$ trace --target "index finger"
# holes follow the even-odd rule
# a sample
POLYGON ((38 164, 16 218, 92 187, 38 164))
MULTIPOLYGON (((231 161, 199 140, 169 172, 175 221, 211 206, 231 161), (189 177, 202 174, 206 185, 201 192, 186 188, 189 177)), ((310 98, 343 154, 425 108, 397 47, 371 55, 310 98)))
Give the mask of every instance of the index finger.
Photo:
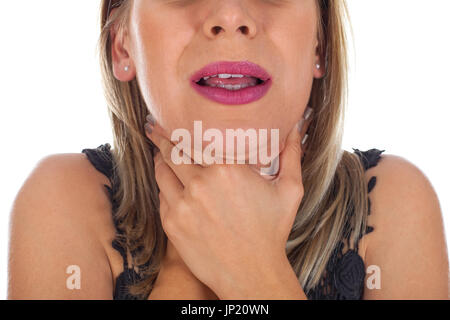
POLYGON ((199 175, 202 167, 194 162, 188 154, 173 144, 173 142, 165 137, 162 133, 161 134, 162 129, 157 123, 149 128, 147 123, 146 128, 146 135, 158 148, 161 154, 163 160, 166 162, 176 175, 184 186, 195 176, 199 175), (181 156, 181 161, 173 160, 181 156))

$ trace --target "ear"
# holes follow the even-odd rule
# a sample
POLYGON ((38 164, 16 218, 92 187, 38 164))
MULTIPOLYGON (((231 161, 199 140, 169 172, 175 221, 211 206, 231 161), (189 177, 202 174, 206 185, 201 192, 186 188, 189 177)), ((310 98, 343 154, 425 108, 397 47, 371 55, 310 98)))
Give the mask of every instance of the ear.
POLYGON ((316 49, 313 66, 314 72, 313 70, 314 78, 321 79, 325 74, 325 67, 324 62, 321 56, 320 48, 318 40, 316 40, 316 49), (320 66, 320 68, 318 70, 316 66, 318 63, 320 66))
MULTIPOLYGON (((111 47, 112 61, 113 73, 116 79, 124 82, 131 81, 135 76, 135 68, 132 59, 130 55, 129 44, 129 39, 128 32, 127 28, 120 28, 118 24, 114 24, 111 28, 110 33, 111 47), (125 68, 128 67, 128 70, 125 68)), ((111 12, 112 15, 117 8, 114 8, 111 12)))

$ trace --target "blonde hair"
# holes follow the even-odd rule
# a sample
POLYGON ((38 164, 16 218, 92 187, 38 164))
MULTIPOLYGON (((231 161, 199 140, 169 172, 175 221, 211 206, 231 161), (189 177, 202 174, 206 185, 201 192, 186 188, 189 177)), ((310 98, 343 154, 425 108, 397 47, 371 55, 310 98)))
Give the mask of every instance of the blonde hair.
MULTIPOLYGON (((364 169, 357 154, 341 150, 345 107, 347 100, 347 54, 345 24, 348 13, 346 2, 342 0, 317 0, 319 15, 318 32, 320 55, 327 74, 321 79, 314 79, 309 105, 316 110, 309 128, 309 141, 302 167, 303 180, 305 192, 286 247, 286 253, 305 293, 314 288, 326 271, 326 265, 336 247, 343 238, 349 236, 351 249, 355 248, 366 227, 368 204, 364 169), (345 227, 349 222, 351 229, 345 227)), ((153 159, 154 144, 144 134, 145 117, 149 113, 136 79, 128 82, 120 82, 114 76, 112 70, 110 28, 120 29, 126 26, 129 20, 129 0, 123 1, 118 9, 108 18, 108 0, 102 0, 101 11, 101 33, 98 44, 103 84, 114 136, 112 152, 115 166, 117 187, 112 200, 116 204, 115 221, 120 231, 115 238, 133 254, 133 266, 137 267, 143 280, 131 286, 129 292, 144 298, 148 296, 159 271, 167 243, 167 238, 162 228, 158 210, 159 206, 158 189, 155 179, 153 159)))

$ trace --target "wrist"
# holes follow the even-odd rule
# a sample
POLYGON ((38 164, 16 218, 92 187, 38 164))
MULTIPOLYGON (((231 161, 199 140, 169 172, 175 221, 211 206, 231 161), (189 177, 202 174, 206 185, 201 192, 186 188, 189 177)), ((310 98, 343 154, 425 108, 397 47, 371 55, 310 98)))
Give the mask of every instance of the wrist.
POLYGON ((307 298, 293 269, 292 268, 286 255, 281 256, 283 257, 271 261, 271 263, 244 270, 237 276, 224 276, 221 280, 217 289, 213 290, 221 300, 306 300, 307 298))

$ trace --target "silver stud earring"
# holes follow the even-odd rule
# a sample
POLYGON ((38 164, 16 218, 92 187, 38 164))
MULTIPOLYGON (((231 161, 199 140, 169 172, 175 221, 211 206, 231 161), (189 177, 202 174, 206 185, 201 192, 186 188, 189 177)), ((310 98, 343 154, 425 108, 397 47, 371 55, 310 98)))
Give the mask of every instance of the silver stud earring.
POLYGON ((316 64, 316 68, 319 69, 320 69, 320 64, 316 64))
POLYGON ((128 72, 129 68, 129 66, 125 66, 124 68, 125 72, 128 72))

